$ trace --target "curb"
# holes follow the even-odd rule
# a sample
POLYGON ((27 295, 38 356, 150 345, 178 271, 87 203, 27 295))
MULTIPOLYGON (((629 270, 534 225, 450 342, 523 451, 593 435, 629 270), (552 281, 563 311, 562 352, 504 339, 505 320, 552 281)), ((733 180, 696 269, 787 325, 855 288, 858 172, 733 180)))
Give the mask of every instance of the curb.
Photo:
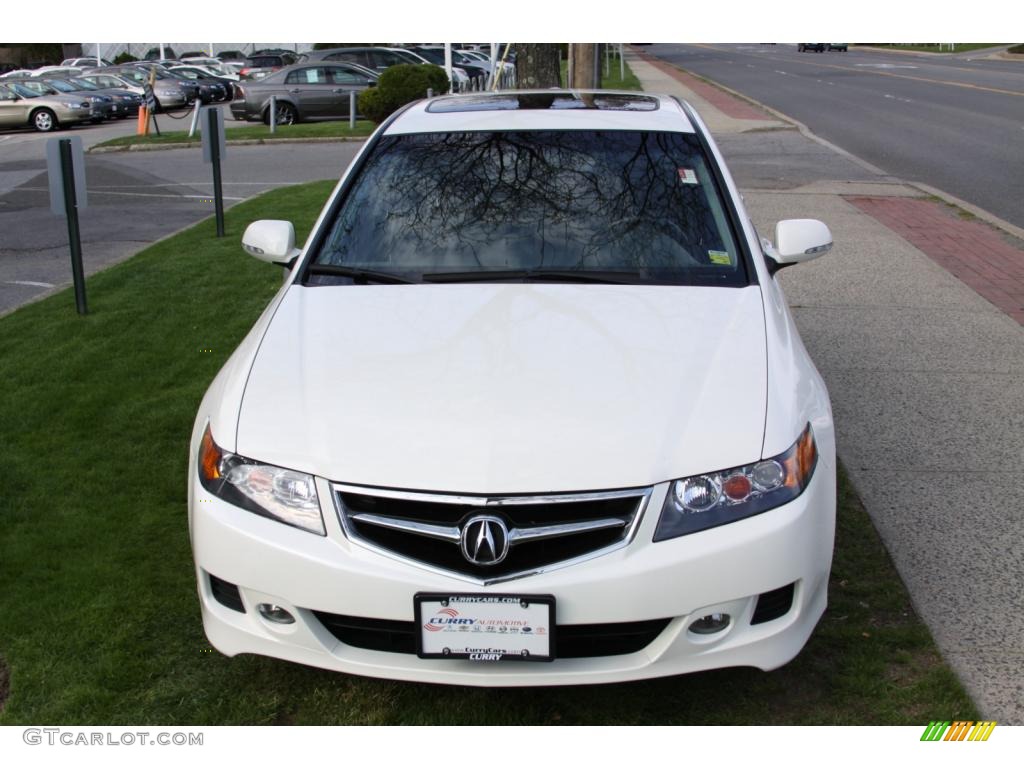
MULTIPOLYGON (((337 143, 360 142, 369 139, 369 133, 367 136, 353 137, 324 137, 235 139, 226 141, 226 146, 249 146, 269 144, 337 143)), ((102 154, 116 152, 133 152, 191 148, 201 146, 201 139, 192 141, 161 144, 132 144, 126 145, 94 147, 87 150, 88 154, 102 154)))
POLYGON ((815 142, 848 159, 872 174, 915 188, 926 194, 939 198, 944 202, 965 210, 990 225, 1024 242, 1024 229, 1002 219, 972 204, 962 200, 941 190, 919 182, 908 181, 892 175, 849 152, 814 134, 805 124, 746 95, 738 92, 713 80, 673 64, 677 69, 735 96, 746 100, 779 119, 793 124, 802 135, 815 142))

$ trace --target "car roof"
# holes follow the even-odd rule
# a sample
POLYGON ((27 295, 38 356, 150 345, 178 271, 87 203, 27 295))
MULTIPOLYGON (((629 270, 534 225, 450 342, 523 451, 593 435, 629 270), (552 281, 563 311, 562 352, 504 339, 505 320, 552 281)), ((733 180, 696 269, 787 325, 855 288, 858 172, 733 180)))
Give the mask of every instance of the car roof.
POLYGON ((389 135, 440 132, 508 130, 631 130, 693 133, 695 129, 679 101, 669 96, 631 91, 584 91, 551 89, 528 91, 507 91, 485 94, 478 93, 440 96, 415 103, 390 124, 385 132, 389 135))

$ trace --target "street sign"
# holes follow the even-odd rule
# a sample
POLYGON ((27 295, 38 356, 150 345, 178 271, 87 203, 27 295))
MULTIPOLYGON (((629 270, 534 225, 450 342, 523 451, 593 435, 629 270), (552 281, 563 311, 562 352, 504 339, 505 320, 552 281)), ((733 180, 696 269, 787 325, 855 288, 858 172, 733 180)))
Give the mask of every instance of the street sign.
POLYGON ((226 153, 226 146, 223 113, 218 106, 203 107, 201 120, 203 159, 212 165, 213 175, 216 228, 217 237, 223 237, 225 233, 223 201, 221 175, 221 161, 226 153))
POLYGON ((81 137, 74 136, 67 138, 51 138, 47 142, 48 177, 52 211, 58 215, 65 215, 67 222, 73 281, 77 312, 82 315, 87 314, 87 307, 84 272, 78 216, 78 210, 86 207, 86 188, 81 137))
POLYGON ((87 208, 87 196, 82 139, 77 135, 65 138, 49 138, 46 145, 47 164, 51 211, 56 215, 66 215, 65 193, 64 186, 64 175, 62 171, 60 142, 65 141, 70 143, 75 192, 75 205, 78 210, 87 208))
POLYGON ((200 124, 203 159, 205 163, 214 163, 214 156, 212 150, 213 141, 216 140, 218 149, 217 154, 218 159, 223 159, 226 154, 226 146, 223 111, 217 106, 207 106, 202 109, 200 124), (215 127, 210 123, 211 119, 216 121, 215 127))

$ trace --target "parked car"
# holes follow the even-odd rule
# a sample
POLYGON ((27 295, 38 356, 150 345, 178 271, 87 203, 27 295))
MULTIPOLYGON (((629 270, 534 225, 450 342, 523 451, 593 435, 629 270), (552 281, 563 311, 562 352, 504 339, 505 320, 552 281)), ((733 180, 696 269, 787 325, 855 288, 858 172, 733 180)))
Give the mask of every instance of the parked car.
POLYGON ((295 63, 297 56, 286 53, 256 53, 246 58, 245 66, 239 72, 240 78, 244 80, 260 80, 281 69, 295 63))
POLYGON ((95 68, 105 66, 114 66, 114 63, 106 59, 100 58, 98 62, 95 56, 93 57, 82 57, 67 59, 61 62, 61 67, 91 68, 95 68))
POLYGON ((210 86, 213 101, 226 101, 232 98, 234 84, 239 80, 237 76, 228 77, 214 74, 204 67, 189 65, 181 65, 171 68, 172 72, 194 80, 202 86, 210 86))
POLYGON ((170 110, 187 106, 193 103, 198 96, 198 84, 176 77, 162 67, 126 64, 120 67, 90 72, 89 75, 109 74, 129 81, 141 89, 149 82, 151 71, 154 71, 153 92, 160 110, 170 110))
POLYGON ((142 95, 126 88, 105 88, 89 80, 79 77, 67 78, 67 81, 85 95, 92 97, 92 92, 113 99, 114 105, 113 116, 121 119, 137 115, 143 102, 142 95))
POLYGON ((164 46, 162 51, 160 47, 154 47, 149 49, 143 58, 146 61, 154 61, 170 59, 176 59, 177 57, 173 49, 169 46, 164 46))
POLYGON ((19 85, 39 96, 54 97, 67 97, 70 103, 78 104, 88 103, 90 110, 90 122, 96 124, 117 116, 113 98, 100 94, 95 94, 87 92, 65 80, 54 78, 28 78, 15 81, 19 85))
POLYGON ((254 221, 242 238, 248 254, 291 269, 283 287, 212 383, 197 412, 188 459, 189 526, 204 628, 212 645, 225 654, 255 653, 359 675, 462 685, 521 686, 609 683, 733 666, 780 667, 800 652, 826 607, 836 509, 834 428, 827 391, 804 348, 774 273, 816 257, 831 247, 831 233, 821 221, 779 221, 773 246, 760 240, 711 135, 688 104, 652 94, 550 91, 440 97, 415 103, 389 118, 362 150, 331 197, 304 248, 287 221, 254 221))
POLYGON ((220 61, 222 65, 227 65, 231 67, 233 71, 237 72, 246 66, 246 55, 242 51, 232 50, 218 52, 215 57, 220 61))
POLYGON ((59 94, 55 95, 41 95, 15 81, 0 83, 0 128, 7 129, 25 127, 32 127, 41 132, 50 132, 64 126, 88 122, 92 116, 91 103, 87 100, 59 94))
POLYGON ((193 59, 183 59, 180 66, 187 66, 196 68, 208 75, 234 81, 240 79, 237 73, 232 66, 225 64, 214 58, 197 58, 193 59))
POLYGON ((232 82, 228 79, 214 76, 194 67, 186 65, 176 65, 168 68, 170 73, 186 82, 197 84, 199 98, 203 104, 230 100, 232 94, 232 82))
POLYGON ((827 43, 827 51, 833 51, 848 52, 848 43, 827 43))
POLYGON ((103 71, 91 71, 85 73, 77 78, 84 81, 106 90, 117 90, 131 93, 140 97, 145 93, 141 83, 137 82, 133 79, 109 72, 103 71))
POLYGON ((353 64, 315 62, 288 67, 257 81, 241 81, 234 85, 234 98, 230 107, 233 117, 239 120, 270 122, 270 96, 276 96, 276 123, 289 124, 302 121, 324 119, 341 119, 349 116, 350 94, 376 85, 377 79, 376 73, 353 64))
POLYGON ((819 53, 826 51, 826 43, 798 43, 798 52, 814 51, 819 53))
POLYGON ((303 63, 322 61, 332 62, 339 61, 351 63, 379 73, 383 72, 388 67, 400 64, 413 64, 432 63, 422 56, 406 49, 371 46, 349 47, 329 49, 324 49, 306 54, 303 63))

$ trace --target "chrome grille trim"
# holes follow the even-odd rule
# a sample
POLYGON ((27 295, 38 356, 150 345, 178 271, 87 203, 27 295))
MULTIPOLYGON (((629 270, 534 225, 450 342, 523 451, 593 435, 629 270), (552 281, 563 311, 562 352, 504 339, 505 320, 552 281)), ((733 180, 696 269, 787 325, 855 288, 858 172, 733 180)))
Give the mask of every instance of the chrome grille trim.
MULTIPOLYGON (((331 498, 343 532, 349 541, 368 550, 419 569, 481 586, 501 583, 564 568, 602 556, 626 547, 634 540, 654 489, 648 487, 581 493, 530 495, 499 495, 493 496, 445 494, 387 489, 341 483, 331 483, 331 498), (480 578, 409 557, 366 540, 351 526, 350 519, 454 543, 461 541, 461 531, 456 527, 434 525, 364 513, 348 514, 340 497, 344 493, 400 500, 486 508, 584 502, 590 500, 637 499, 627 533, 618 542, 572 558, 517 572, 488 578, 480 578)), ((509 533, 516 532, 519 542, 549 538, 625 526, 624 520, 608 518, 577 523, 511 529, 509 533), (580 526, 577 530, 563 532, 562 528, 580 526)))

